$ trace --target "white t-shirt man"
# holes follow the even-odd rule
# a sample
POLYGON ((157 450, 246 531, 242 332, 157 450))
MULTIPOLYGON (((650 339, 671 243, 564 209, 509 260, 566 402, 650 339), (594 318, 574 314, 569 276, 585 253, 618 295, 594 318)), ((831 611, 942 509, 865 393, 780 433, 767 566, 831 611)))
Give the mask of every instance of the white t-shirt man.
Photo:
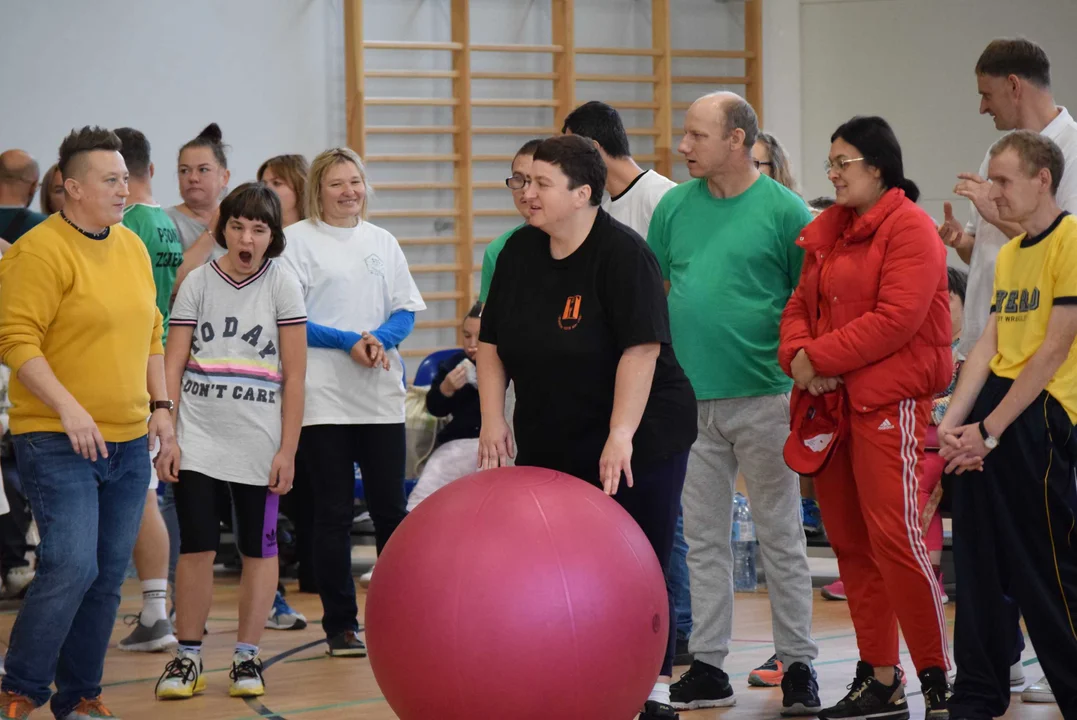
POLYGON ((218 480, 257 486, 268 486, 272 460, 280 448, 282 415, 282 368, 278 327, 306 323, 302 292, 295 277, 277 261, 267 260, 258 272, 238 284, 213 261, 192 271, 179 289, 170 318, 170 326, 191 326, 194 331, 191 351, 181 383, 177 433, 177 441, 181 449, 181 469, 197 472, 218 480))
MULTIPOLYGON (((995 226, 983 220, 971 202, 971 218, 966 227, 966 232, 976 237, 971 256, 964 308, 964 319, 961 339, 957 349, 958 353, 967 356, 985 329, 993 299, 993 291, 995 262, 1000 249, 1011 239, 995 226)), ((1065 107, 1059 107, 1060 112, 1043 130, 1041 134, 1054 141, 1061 149, 1065 158, 1065 168, 1056 196, 1057 203, 1064 210, 1077 214, 1077 124, 1065 107)), ((986 179, 990 157, 989 151, 979 170, 980 176, 986 179)))
POLYGON ((615 197, 607 197, 603 203, 603 207, 613 218, 635 230, 646 241, 649 225, 654 209, 664 194, 671 188, 677 186, 675 182, 652 170, 646 170, 635 178, 624 191, 615 197))
MULTIPOLYGON (((285 228, 286 248, 281 258, 300 280, 309 321, 338 330, 360 333, 376 330, 396 311, 420 312, 426 307, 408 268, 405 256, 394 236, 384 229, 365 221, 353 228, 341 228, 308 219, 285 228)), ((327 424, 392 424, 405 422, 405 392, 403 359, 395 348, 387 351, 391 370, 364 367, 352 359, 349 354, 338 349, 309 347, 308 352, 304 426, 327 424)))

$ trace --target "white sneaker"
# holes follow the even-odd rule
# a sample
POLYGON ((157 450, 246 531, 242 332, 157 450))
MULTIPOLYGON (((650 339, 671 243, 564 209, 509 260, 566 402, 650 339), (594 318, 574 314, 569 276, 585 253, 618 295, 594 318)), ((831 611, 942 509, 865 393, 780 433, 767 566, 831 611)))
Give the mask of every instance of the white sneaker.
POLYGON ((233 656, 232 668, 230 672, 231 683, 229 693, 230 697, 257 697, 265 694, 265 687, 261 662, 257 655, 248 652, 236 651, 233 656))
POLYGON ((1022 701, 1026 703, 1056 703, 1055 697, 1045 676, 1028 687, 1021 693, 1022 701))
POLYGON ((161 700, 190 698, 196 694, 202 693, 206 688, 206 682, 204 677, 201 654, 192 652, 177 652, 176 656, 166 665, 165 669, 157 683, 155 691, 156 697, 161 700))
POLYGON ((1010 687, 1017 687, 1023 685, 1026 681, 1026 677, 1024 671, 1022 662, 1019 660, 1010 666, 1010 687))
POLYGON ((35 570, 28 566, 13 568, 7 572, 4 578, 4 591, 3 596, 6 598, 20 598, 24 596, 29 585, 35 576, 35 570))
POLYGON ((365 589, 369 588, 371 581, 373 573, 373 566, 370 570, 360 576, 359 580, 359 584, 361 588, 365 589))

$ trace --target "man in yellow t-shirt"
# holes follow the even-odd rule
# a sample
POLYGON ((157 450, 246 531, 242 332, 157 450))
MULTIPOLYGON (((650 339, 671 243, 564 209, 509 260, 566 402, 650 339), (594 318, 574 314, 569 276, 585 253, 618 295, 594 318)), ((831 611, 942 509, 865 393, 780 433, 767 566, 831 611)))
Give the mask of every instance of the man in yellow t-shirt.
POLYGON ((0 261, 0 362, 12 368, 10 421, 20 472, 41 536, 37 573, 13 628, 0 695, 0 718, 23 718, 50 698, 50 684, 56 682, 50 710, 60 720, 111 716, 100 700, 103 664, 120 600, 120 589, 138 531, 150 477, 149 449, 159 439, 164 457, 174 440, 163 366, 162 325, 148 253, 139 237, 121 224, 129 180, 118 137, 109 130, 87 127, 69 134, 58 151, 66 197, 64 209, 26 233, 0 261))
POLYGON ((954 560, 958 583, 954 649, 958 672, 950 708, 952 717, 996 717, 1005 713, 1009 697, 1008 672, 1017 632, 1016 616, 1019 609, 1063 716, 1077 718, 1077 559, 1068 537, 1074 522, 1073 498, 1075 458, 1074 423, 1077 418, 1077 254, 1077 219, 1060 209, 1055 198, 1066 160, 1056 143, 1035 132, 1021 130, 1000 139, 990 151, 991 196, 1003 220, 1017 224, 1024 232, 1003 246, 996 261, 993 304, 989 324, 966 361, 948 411, 938 429, 949 470, 957 473, 952 486, 954 560))

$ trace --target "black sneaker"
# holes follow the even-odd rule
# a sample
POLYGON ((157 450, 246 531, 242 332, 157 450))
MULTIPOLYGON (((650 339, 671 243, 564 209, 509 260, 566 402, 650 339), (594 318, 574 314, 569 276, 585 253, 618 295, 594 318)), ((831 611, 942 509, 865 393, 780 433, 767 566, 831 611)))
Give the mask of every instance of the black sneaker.
POLYGON ((346 632, 327 638, 328 649, 327 654, 333 657, 366 657, 367 650, 364 644, 358 637, 354 631, 346 631, 346 632))
POLYGON ((648 700, 645 704, 644 708, 639 715, 638 720, 679 720, 679 716, 671 706, 657 701, 648 700))
POLYGON ((674 666, 689 666, 694 660, 694 656, 688 651, 688 639, 678 635, 676 640, 674 666))
POLYGON ((932 667, 921 671, 918 675, 921 682, 922 691, 925 703, 925 720, 950 720, 950 713, 948 709, 948 702, 952 694, 946 673, 942 668, 932 667))
POLYGON ((814 670, 804 663, 794 661, 786 670, 781 685, 783 693, 782 716, 816 716, 822 707, 818 692, 819 687, 814 670))
POLYGON ((846 719, 869 720, 909 720, 910 716, 900 673, 896 673, 894 683, 888 687, 881 684, 874 676, 874 667, 861 661, 857 665, 857 671, 854 681, 848 688, 850 692, 834 706, 821 710, 818 714, 819 720, 839 720, 846 719))
POLYGON ((689 669, 676 683, 671 685, 671 706, 679 710, 693 710, 709 708, 729 707, 735 705, 736 701, 728 676, 723 670, 694 659, 689 669))

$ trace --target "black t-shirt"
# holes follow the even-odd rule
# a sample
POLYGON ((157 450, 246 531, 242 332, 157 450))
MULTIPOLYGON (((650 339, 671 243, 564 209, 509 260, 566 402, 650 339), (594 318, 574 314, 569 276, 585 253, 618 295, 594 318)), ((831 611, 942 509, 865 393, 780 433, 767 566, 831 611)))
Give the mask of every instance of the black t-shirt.
POLYGON ((438 446, 450 441, 461 439, 473 439, 479 437, 481 425, 481 410, 478 390, 469 383, 449 397, 443 395, 440 388, 446 377, 461 363, 468 357, 462 350, 440 364, 439 369, 432 382, 426 398, 427 411, 436 417, 445 417, 451 415, 452 419, 438 434, 436 441, 438 446))
POLYGON ((609 432, 617 367, 624 349, 642 344, 661 343, 650 395, 639 427, 633 439, 633 462, 648 462, 688 450, 696 438, 696 403, 693 389, 675 357, 671 344, 667 304, 657 258, 638 234, 600 210, 585 243, 564 260, 551 257, 549 234, 528 225, 513 234, 499 256, 481 324, 480 340, 495 345, 509 377, 515 382, 516 402, 514 422, 518 451, 517 464, 552 468, 592 482, 598 481, 599 461, 609 432))

